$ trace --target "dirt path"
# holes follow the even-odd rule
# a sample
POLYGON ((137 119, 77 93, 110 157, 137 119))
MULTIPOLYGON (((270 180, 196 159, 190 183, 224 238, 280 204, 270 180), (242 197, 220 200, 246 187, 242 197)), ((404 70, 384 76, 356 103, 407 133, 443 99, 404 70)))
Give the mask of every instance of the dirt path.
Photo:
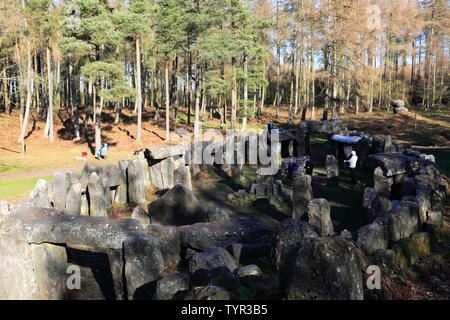
POLYGON ((60 168, 44 170, 40 171, 28 172, 18 173, 8 174, 4 174, 0 175, 0 181, 15 180, 15 179, 30 178, 44 176, 53 175, 54 172, 59 171, 78 171, 82 169, 84 165, 84 163, 75 167, 67 168, 60 168))

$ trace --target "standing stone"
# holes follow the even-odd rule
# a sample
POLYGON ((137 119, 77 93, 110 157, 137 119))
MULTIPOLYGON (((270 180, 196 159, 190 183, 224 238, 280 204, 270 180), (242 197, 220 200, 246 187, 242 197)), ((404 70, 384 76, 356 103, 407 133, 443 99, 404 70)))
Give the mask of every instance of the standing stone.
POLYGON ((385 137, 384 148, 384 152, 387 153, 391 152, 392 146, 392 139, 391 135, 386 135, 385 137))
POLYGON ((334 235, 334 230, 330 215, 330 206, 329 202, 325 199, 315 199, 310 201, 307 208, 308 214, 309 223, 315 227, 318 232, 319 236, 323 236, 334 235))
POLYGON ((389 229, 390 237, 391 241, 395 242, 403 239, 408 238, 415 233, 419 231, 420 220, 419 215, 419 211, 417 203, 411 202, 402 201, 389 215, 389 229))
POLYGON ((309 202, 313 199, 313 195, 311 183, 311 176, 299 174, 295 174, 293 182, 293 210, 292 217, 295 219, 299 219, 306 213, 309 202))
POLYGON ((81 196, 80 214, 81 215, 88 216, 89 214, 89 204, 87 198, 87 194, 85 193, 84 192, 81 196))
POLYGON ((368 255, 373 255, 377 250, 386 249, 389 244, 389 235, 388 224, 389 220, 385 218, 378 218, 371 224, 361 227, 358 231, 358 235, 357 242, 359 247, 368 255))
POLYGON ((66 298, 66 277, 67 259, 66 252, 64 247, 50 244, 30 244, 25 240, 14 234, 7 232, 0 234, 0 300, 61 300, 66 298))
POLYGON ((144 285, 159 279, 164 269, 164 261, 163 256, 157 245, 156 240, 148 236, 135 236, 126 239, 123 244, 123 250, 125 263, 124 268, 128 296, 128 300, 136 299, 138 294, 137 290, 142 286, 142 291, 139 291, 139 295, 145 295, 145 289, 144 285))
POLYGON ((101 217, 107 217, 106 207, 105 200, 105 189, 102 184, 100 177, 95 171, 90 175, 88 184, 89 206, 89 212, 90 216, 101 217))
POLYGON ((373 188, 368 188, 370 187, 364 189, 363 202, 362 206, 367 209, 371 208, 371 205, 373 200, 376 196, 376 190, 373 188))
POLYGON ((128 189, 128 195, 129 203, 140 204, 145 203, 145 165, 142 160, 137 159, 132 161, 129 165, 127 169, 128 189))
POLYGON ((69 215, 80 215, 81 211, 81 198, 82 186, 80 182, 76 182, 71 186, 67 196, 66 206, 65 213, 69 215))
POLYGON ((384 176, 383 171, 380 167, 377 167, 374 172, 374 188, 376 191, 377 195, 389 198, 390 197, 391 187, 393 183, 393 179, 392 177, 388 178, 384 176))
POLYGON ((174 185, 178 184, 182 185, 187 188, 187 189, 192 190, 191 174, 190 171, 189 166, 185 166, 177 169, 174 172, 174 185))
POLYGON ((327 180, 327 184, 329 185, 336 184, 338 183, 339 171, 339 162, 337 158, 335 156, 331 155, 327 155, 326 160, 327 180))
POLYGON ((232 177, 238 181, 243 181, 245 178, 243 174, 243 165, 239 164, 232 164, 231 167, 232 177))
POLYGON ((127 198, 127 185, 125 184, 121 185, 119 185, 115 191, 114 198, 114 202, 118 204, 123 204, 127 203, 128 199, 127 198))
POLYGON ((71 183, 71 179, 70 175, 66 172, 55 172, 53 178, 53 191, 54 207, 59 210, 64 211, 66 204, 66 199, 71 183))
POLYGON ((164 189, 168 189, 173 188, 174 184, 174 180, 175 162, 172 156, 160 162, 160 166, 163 188, 164 189))
POLYGON ((51 204, 49 196, 49 192, 50 184, 46 180, 40 179, 39 179, 36 184, 36 185, 34 189, 30 194, 30 198, 36 203, 36 206, 44 208, 50 208, 51 204))

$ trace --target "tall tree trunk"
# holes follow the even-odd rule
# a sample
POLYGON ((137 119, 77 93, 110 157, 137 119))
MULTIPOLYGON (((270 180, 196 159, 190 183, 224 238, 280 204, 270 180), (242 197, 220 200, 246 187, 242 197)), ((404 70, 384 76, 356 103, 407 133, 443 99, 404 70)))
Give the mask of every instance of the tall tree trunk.
POLYGON ((200 122, 199 118, 200 114, 200 95, 201 91, 199 85, 200 87, 200 65, 198 61, 197 61, 196 65, 195 82, 195 110, 194 131, 194 140, 195 140, 199 139, 200 133, 200 122))
POLYGON ((165 88, 166 116, 166 126, 165 135, 166 133, 165 140, 169 142, 170 128, 170 118, 169 120, 170 114, 170 109, 169 111, 170 106, 170 102, 169 85, 169 61, 167 61, 165 65, 165 88))
POLYGON ((10 102, 8 96, 8 85, 6 68, 4 68, 3 71, 3 79, 4 91, 3 95, 4 97, 5 113, 8 115, 10 115, 10 102))
POLYGON ((231 120, 231 130, 235 130, 236 113, 237 107, 237 79, 235 67, 236 61, 235 62, 235 57, 232 57, 232 86, 231 97, 232 101, 231 120))
POLYGON ((46 131, 44 132, 44 136, 49 136, 49 141, 50 143, 54 142, 53 118, 53 83, 52 79, 51 58, 51 51, 49 47, 47 46, 46 50, 47 54, 47 62, 48 84, 48 99, 49 103, 47 111, 48 116, 48 132, 46 131))
POLYGON ((244 132, 246 130, 247 122, 247 110, 248 90, 248 84, 247 80, 248 74, 248 58, 246 54, 244 53, 243 57, 244 71, 244 116, 242 122, 242 126, 241 130, 244 132))
POLYGON ((27 127, 27 125, 32 101, 32 61, 30 45, 30 41, 31 40, 27 39, 27 95, 25 113, 18 142, 22 144, 22 151, 25 155, 25 148, 24 139, 27 127))
POLYGON ((79 140, 80 138, 78 110, 77 99, 75 87, 75 83, 73 75, 73 60, 70 54, 68 58, 69 62, 69 71, 70 93, 72 105, 72 107, 74 126, 74 140, 79 140))
POLYGON ((141 138, 142 116, 142 98, 141 93, 142 95, 141 88, 141 68, 140 45, 140 37, 136 35, 136 71, 137 75, 136 84, 136 96, 137 118, 137 127, 136 140, 137 142, 141 142, 141 138))

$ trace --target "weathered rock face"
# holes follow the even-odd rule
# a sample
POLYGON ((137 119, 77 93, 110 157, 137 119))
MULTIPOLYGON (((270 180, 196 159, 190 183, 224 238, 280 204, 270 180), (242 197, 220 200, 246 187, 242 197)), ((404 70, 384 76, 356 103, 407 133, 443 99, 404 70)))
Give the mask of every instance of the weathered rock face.
POLYGON ((330 184, 335 184, 338 182, 339 172, 339 162, 337 158, 335 156, 331 155, 327 155, 326 159, 327 179, 327 183, 330 184))
POLYGON ((213 286, 210 285, 206 286, 197 287, 191 290, 186 297, 185 300, 217 300, 222 301, 231 299, 231 294, 225 289, 217 286, 213 286))
POLYGON ((82 186, 80 182, 75 182, 77 183, 72 184, 69 190, 66 201, 66 206, 65 213, 69 215, 80 215, 81 211, 81 202, 82 186))
POLYGON ((253 277, 260 277, 264 274, 263 273, 260 268, 256 265, 248 265, 239 268, 234 271, 234 273, 238 278, 253 277))
POLYGON ((49 195, 50 190, 51 186, 48 182, 42 179, 39 179, 36 184, 36 185, 34 189, 30 194, 30 198, 33 199, 34 204, 35 202, 36 207, 49 208, 51 207, 51 203, 49 195))
POLYGON ((61 212, 52 209, 32 208, 34 209, 15 210, 5 218, 2 227, 3 231, 18 234, 23 234, 26 239, 29 243, 63 243, 78 244, 98 248, 104 248, 121 249, 123 241, 130 236, 145 234, 141 224, 132 219, 119 219, 115 220, 102 217, 76 216, 71 216, 61 215, 61 212))
POLYGON ((411 266, 417 263, 420 258, 429 254, 430 252, 430 245, 431 239, 429 233, 417 233, 411 238, 404 239, 398 242, 393 245, 393 250, 395 254, 397 263, 400 267, 411 266))
POLYGON ((378 263, 383 267, 392 269, 396 267, 397 265, 396 255, 394 251, 391 249, 382 249, 375 252, 375 258, 378 263))
POLYGON ((65 298, 66 292, 66 275, 67 259, 66 252, 64 247, 44 243, 39 245, 35 244, 29 244, 26 240, 11 233, 4 232, 0 234, 0 299, 5 300, 60 300, 65 298))
POLYGON ((185 166, 177 169, 174 172, 174 184, 178 184, 182 185, 187 188, 187 189, 192 190, 191 174, 190 171, 189 166, 185 166))
POLYGON ((333 134, 339 134, 343 132, 343 123, 341 119, 333 119, 331 120, 319 121, 309 120, 305 121, 301 121, 299 125, 299 131, 306 133, 322 133, 330 135, 333 134))
POLYGON ((207 222, 207 211, 205 207, 199 203, 194 194, 187 188, 181 185, 177 185, 168 191, 160 198, 148 204, 148 211, 151 218, 151 224, 172 225, 178 226, 191 224, 199 222, 207 222))
POLYGON ((138 221, 145 227, 150 224, 150 217, 144 209, 140 206, 136 206, 133 210, 131 215, 131 219, 134 219, 138 221))
POLYGON ((168 276, 162 279, 157 282, 155 300, 170 300, 174 298, 178 294, 189 291, 189 284, 190 278, 189 274, 183 273, 179 273, 168 276))
POLYGON ((106 206, 107 208, 106 199, 107 199, 106 192, 107 190, 104 188, 99 175, 94 171, 90 176, 88 182, 89 206, 89 210, 90 216, 97 217, 107 217, 106 206))
POLYGON ((212 208, 207 210, 208 221, 211 222, 224 222, 229 220, 230 218, 228 214, 225 209, 219 208, 212 208))
POLYGON ((225 249, 217 247, 201 253, 196 254, 189 259, 189 271, 192 275, 193 284, 198 285, 205 285, 209 283, 232 289, 236 288, 239 285, 233 275, 233 271, 239 267, 238 263, 235 260, 225 249))
POLYGON ((403 239, 408 238, 415 233, 419 232, 419 210, 417 204, 413 202, 402 201, 389 215, 389 232, 391 241, 395 242, 403 239))
POLYGON ((232 219, 222 222, 200 223, 180 227, 180 239, 183 246, 199 251, 205 251, 217 247, 222 247, 224 248, 234 243, 265 244, 271 243, 273 239, 273 232, 262 224, 260 223, 250 222, 242 220, 232 219))
POLYGON ((422 160, 418 158, 409 156, 399 153, 379 153, 377 154, 373 154, 369 156, 365 164, 366 167, 374 169, 380 167, 384 173, 385 177, 391 177, 409 172, 414 172, 419 170, 422 160))
POLYGON ((224 248, 216 247, 198 254, 194 255, 189 261, 189 272, 194 273, 198 270, 204 269, 209 270, 222 267, 226 267, 231 273, 240 266, 238 264, 235 260, 224 248))
POLYGON ((135 298, 135 292, 144 285, 159 279, 164 269, 164 261, 163 256, 157 245, 157 241, 149 236, 139 236, 137 237, 131 237, 125 240, 123 244, 123 251, 125 263, 124 266, 124 271, 126 279, 127 291, 129 300, 135 298))
POLYGON ((389 221, 385 218, 378 218, 371 224, 361 227, 358 231, 358 235, 357 242, 359 247, 363 250, 366 255, 372 255, 378 250, 384 249, 388 248, 389 242, 389 232, 388 225, 389 221))
POLYGON ((315 199, 310 201, 307 208, 309 223, 316 228, 316 229, 320 237, 321 236, 334 235, 334 230, 330 215, 330 205, 326 199, 315 199))
POLYGON ((53 197, 54 207, 64 212, 66 204, 66 198, 70 187, 72 183, 71 179, 71 175, 67 172, 55 172, 53 178, 53 197))
POLYGON ((146 176, 145 172, 146 168, 146 164, 144 160, 140 159, 135 159, 129 164, 127 169, 128 189, 128 198, 130 203, 141 204, 145 203, 145 189, 146 181, 145 183, 146 176))
POLYGON ((281 222, 278 228, 276 239, 272 248, 271 256, 273 264, 278 271, 282 265, 290 262, 295 254, 304 244, 307 239, 319 237, 314 230, 313 226, 308 223, 294 219, 288 219, 282 222, 281 222))
POLYGON ((293 212, 292 216, 294 219, 298 219, 302 217, 307 211, 308 204, 313 198, 312 188, 311 183, 311 176, 308 175, 296 174, 293 181, 293 212))
POLYGON ((403 100, 399 99, 397 100, 395 100, 391 101, 391 103, 392 107, 397 108, 401 108, 405 107, 405 102, 403 100))
POLYGON ((181 245, 180 244, 180 232, 177 227, 169 226, 162 226, 149 224, 145 229, 146 233, 151 236, 158 241, 158 247, 161 251, 163 255, 164 260, 164 264, 171 267, 176 266, 181 259, 180 256, 181 245))
POLYGON ((368 188, 370 187, 364 189, 363 201, 362 206, 365 208, 371 208, 371 205, 373 200, 376 196, 376 190, 373 188, 368 188))
POLYGON ((165 144, 163 145, 154 145, 147 148, 148 152, 146 154, 150 160, 159 160, 180 155, 184 155, 186 151, 186 147, 184 145, 180 144, 165 144))
POLYGON ((121 167, 112 164, 108 164, 105 168, 103 168, 101 175, 102 182, 105 188, 106 187, 115 187, 121 185, 125 185, 126 183, 126 167, 124 171, 121 167))
POLYGON ((391 191, 391 187, 393 183, 393 178, 389 178, 385 177, 383 172, 381 168, 377 167, 375 170, 373 175, 374 179, 374 189, 376 190, 376 194, 379 196, 385 197, 389 198, 390 196, 391 191))
POLYGON ((359 262, 357 249, 354 244, 339 237, 327 238, 314 238, 309 240, 298 252, 296 256, 295 261, 288 270, 283 270, 286 274, 282 275, 286 280, 282 287, 285 296, 289 299, 294 299, 307 300, 311 299, 342 300, 363 300, 363 285, 361 267, 359 262))

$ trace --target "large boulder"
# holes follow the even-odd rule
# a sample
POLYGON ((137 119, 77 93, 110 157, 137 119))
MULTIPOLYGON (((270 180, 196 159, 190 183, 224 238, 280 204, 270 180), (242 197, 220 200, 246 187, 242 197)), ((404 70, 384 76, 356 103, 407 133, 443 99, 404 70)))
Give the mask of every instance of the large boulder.
POLYGON ((103 168, 101 175, 102 182, 105 187, 115 187, 126 184, 126 171, 121 168, 118 166, 112 164, 108 164, 107 166, 103 168))
POLYGON ((154 281, 159 280, 164 270, 164 258, 157 244, 157 240, 149 236, 135 236, 127 239, 123 242, 124 272, 128 296, 128 300, 140 298, 141 296, 145 296, 147 286, 144 286, 154 281), (139 297, 136 296, 139 292, 139 297))
POLYGON ((238 284, 233 274, 233 273, 239 266, 235 259, 223 248, 217 247, 194 255, 189 260, 189 271, 192 275, 193 285, 206 285, 210 283, 216 285, 231 289, 235 289, 238 284))
POLYGON ((174 171, 174 184, 179 184, 185 186, 187 189, 192 190, 192 186, 190 169, 188 165, 183 167, 179 168, 174 171))
POLYGON ((292 199, 293 205, 292 214, 292 218, 296 219, 300 219, 307 211, 308 203, 313 199, 313 195, 311 181, 311 176, 303 174, 297 172, 294 176, 293 185, 293 195, 292 199))
POLYGON ((389 198, 391 193, 391 187, 393 183, 393 178, 388 178, 384 175, 383 170, 379 167, 378 166, 375 170, 373 175, 374 179, 374 189, 376 190, 376 194, 379 196, 385 197, 389 198))
POLYGON ((308 223, 294 219, 288 219, 283 221, 282 221, 278 227, 276 239, 273 245, 271 254, 272 262, 276 269, 279 270, 283 264, 292 261, 293 256, 304 244, 307 239, 319 237, 315 231, 313 226, 308 223))
POLYGON ((261 223, 235 219, 230 219, 223 222, 199 223, 191 225, 182 226, 179 228, 180 232, 180 241, 183 246, 199 251, 205 251, 217 247, 225 248, 234 243, 261 244, 270 244, 273 240, 273 232, 261 223))
POLYGON ((325 199, 315 199, 310 201, 307 208, 308 215, 308 219, 309 223, 315 227, 319 235, 319 236, 323 236, 334 235, 334 230, 330 215, 330 206, 329 202, 325 199))
POLYGON ((11 214, 7 215, 3 222, 2 231, 23 235, 29 243, 65 243, 81 245, 102 249, 121 249, 123 241, 129 237, 145 234, 143 227, 139 222, 133 219, 110 219, 103 217, 77 216, 70 216, 64 215, 59 211, 52 209, 35 208, 27 209, 14 208, 11 214))
POLYGON ((146 227, 145 232, 149 235, 156 239, 158 243, 158 247, 161 251, 163 255, 164 261, 165 266, 171 266, 169 267, 177 266, 180 260, 181 260, 180 255, 181 248, 180 239, 180 232, 178 228, 173 226, 162 226, 151 224, 146 227))
POLYGON ((2 232, 0 235, 0 300, 61 300, 66 298, 66 277, 67 259, 65 247, 46 243, 40 244, 31 244, 25 239, 20 236, 9 232, 2 232))
POLYGON ((378 218, 371 224, 362 227, 358 230, 357 241, 358 246, 363 250, 366 255, 372 255, 378 250, 384 249, 388 248, 389 242, 389 232, 388 225, 389 221, 385 218, 378 218))
POLYGON ((155 145, 151 146, 146 149, 147 151, 145 154, 147 159, 151 161, 156 160, 160 160, 179 155, 184 155, 186 151, 186 147, 184 145, 180 144, 166 144, 162 145, 155 145))
POLYGON ((413 202, 402 201, 396 208, 389 213, 389 230, 390 238, 392 242, 396 242, 402 239, 408 238, 415 233, 419 232, 420 224, 419 211, 417 203, 413 202))
POLYGON ((185 273, 178 273, 171 275, 162 279, 157 282, 155 300, 171 300, 179 294, 186 293, 189 289, 189 284, 190 278, 189 274, 185 273))
POLYGON ((379 167, 382 169, 384 176, 389 178, 398 175, 406 173, 418 171, 420 168, 423 160, 418 158, 399 153, 377 153, 369 156, 365 164, 366 167, 373 169, 379 167))
POLYGON ((181 185, 177 185, 168 191, 160 198, 148 204, 148 211, 151 218, 151 224, 172 225, 178 226, 183 225, 187 225, 199 222, 207 222, 207 209, 199 203, 193 192, 181 185))
POLYGON ((285 278, 282 288, 285 298, 295 300, 308 300, 312 299, 329 300, 363 300, 363 282, 358 250, 355 245, 351 242, 339 237, 328 237, 326 238, 312 238, 298 251, 294 259, 294 263, 290 264, 290 268, 281 271, 284 273, 279 276, 285 278))

